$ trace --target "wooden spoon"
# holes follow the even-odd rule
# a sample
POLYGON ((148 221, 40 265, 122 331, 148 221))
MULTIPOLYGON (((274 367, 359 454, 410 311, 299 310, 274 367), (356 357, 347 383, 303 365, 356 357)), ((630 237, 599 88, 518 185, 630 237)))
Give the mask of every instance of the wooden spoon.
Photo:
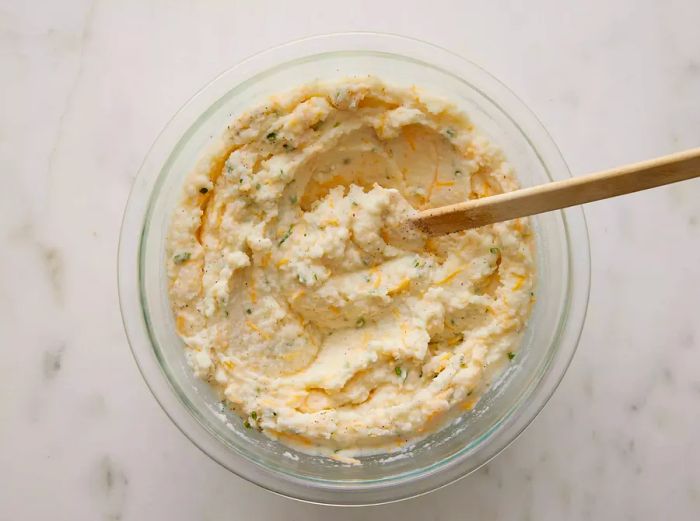
POLYGON ((455 204, 421 211, 410 218, 409 222, 422 231, 431 235, 440 235, 573 206, 660 186, 700 176, 700 147, 650 160, 591 174, 455 204))

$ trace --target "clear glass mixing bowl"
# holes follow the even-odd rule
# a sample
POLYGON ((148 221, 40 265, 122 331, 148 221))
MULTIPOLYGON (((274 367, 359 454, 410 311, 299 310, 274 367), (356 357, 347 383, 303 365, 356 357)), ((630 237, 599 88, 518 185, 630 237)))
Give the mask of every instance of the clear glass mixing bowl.
POLYGON ((172 210, 180 198, 182 181, 214 137, 218 136, 232 118, 269 96, 311 80, 373 74, 395 85, 416 85, 432 94, 446 97, 466 112, 481 131, 504 151, 524 187, 569 177, 569 170, 551 138, 535 117, 506 87, 474 64, 443 49, 415 40, 383 34, 350 33, 319 36, 290 43, 255 55, 222 74, 193 97, 166 126, 148 154, 132 189, 122 226, 119 251, 119 289, 123 320, 134 356, 151 391, 171 419, 193 443, 226 468, 244 478, 283 495, 312 502, 348 505, 380 503, 414 496, 441 487, 473 471, 504 449, 536 416, 558 385, 573 355, 583 325, 589 290, 590 267, 587 232, 582 209, 574 208, 533 217, 537 243, 538 275, 536 302, 517 360, 471 411, 406 452, 362 458, 362 466, 344 465, 329 459, 297 452, 241 426, 240 419, 223 411, 206 383, 194 378, 185 361, 183 346, 175 331, 167 295, 164 243, 172 210))

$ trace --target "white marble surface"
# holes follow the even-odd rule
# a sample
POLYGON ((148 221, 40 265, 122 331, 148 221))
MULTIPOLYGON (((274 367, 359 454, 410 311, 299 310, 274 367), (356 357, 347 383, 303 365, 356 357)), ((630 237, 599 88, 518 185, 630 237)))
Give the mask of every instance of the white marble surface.
POLYGON ((148 392, 129 352, 119 315, 116 288, 116 251, 120 221, 130 183, 149 145, 176 109, 201 85, 245 56, 285 40, 321 32, 354 29, 391 31, 427 39, 473 58, 508 84, 544 120, 574 171, 580 173, 700 145, 700 4, 697 0, 643 1, 379 2, 296 1, 287 8, 269 1, 70 0, 41 2, 1 0, 0 5, 0 239, 0 520, 79 519, 170 520, 257 519, 402 519, 700 519, 700 179, 587 207, 592 247, 592 292, 588 319, 578 353, 556 396, 525 434, 486 468, 446 489, 399 504, 359 509, 336 509, 301 504, 268 493, 232 475, 204 456, 173 426, 148 392))

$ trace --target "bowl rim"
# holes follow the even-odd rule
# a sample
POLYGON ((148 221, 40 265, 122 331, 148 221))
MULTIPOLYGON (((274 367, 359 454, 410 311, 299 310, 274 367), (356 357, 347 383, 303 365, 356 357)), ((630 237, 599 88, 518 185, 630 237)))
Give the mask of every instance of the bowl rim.
MULTIPOLYGON (((488 462, 513 442, 535 418, 555 391, 572 359, 584 324, 590 290, 590 254, 587 227, 582 207, 561 210, 567 246, 568 274, 567 303, 560 321, 559 345, 528 401, 515 414, 511 411, 499 424, 500 430, 494 432, 477 463, 465 469, 466 458, 453 457, 419 475, 398 477, 392 480, 375 482, 363 487, 361 483, 350 490, 346 485, 333 485, 286 474, 259 465, 227 449, 198 421, 177 397, 156 359, 141 298, 139 261, 143 231, 155 185, 163 166, 161 156, 170 157, 172 146, 193 123, 190 116, 185 117, 197 104, 218 99, 241 83, 272 67, 297 59, 327 53, 318 49, 320 42, 338 47, 335 51, 383 51, 409 58, 431 57, 431 62, 445 60, 477 73, 490 82, 498 97, 503 97, 516 104, 530 131, 523 131, 523 120, 513 121, 538 155, 543 145, 558 164, 558 171, 568 177, 571 173, 554 141, 534 113, 501 82, 475 63, 439 46, 417 39, 394 34, 371 32, 344 32, 322 34, 290 41, 255 54, 224 71, 194 94, 171 118, 148 151, 130 191, 121 226, 118 251, 118 288, 122 320, 132 354, 149 389, 168 417, 192 443, 220 465, 239 476, 277 494, 312 503, 342 505, 381 504, 418 496, 443 487, 473 472, 488 462), (534 131, 544 140, 537 147, 529 140, 534 131), (562 344, 568 346, 568 352, 561 348, 562 344), (149 197, 138 197, 145 192, 149 197), (142 233, 128 233, 137 230, 142 233)), ((494 92, 482 93, 490 98, 494 92)))

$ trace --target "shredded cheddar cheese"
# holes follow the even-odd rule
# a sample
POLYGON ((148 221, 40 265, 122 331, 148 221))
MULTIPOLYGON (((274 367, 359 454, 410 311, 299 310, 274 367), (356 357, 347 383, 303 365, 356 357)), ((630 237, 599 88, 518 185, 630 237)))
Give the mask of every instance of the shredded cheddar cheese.
POLYGON ((447 284, 449 282, 453 279, 458 275, 464 271, 465 267, 459 267, 443 278, 437 281, 436 280, 436 284, 441 285, 447 284))
POLYGON ((259 334, 262 337, 267 340, 269 340, 270 339, 270 335, 266 333, 262 330, 254 323, 250 320, 246 320, 245 322, 248 327, 252 330, 259 334))

